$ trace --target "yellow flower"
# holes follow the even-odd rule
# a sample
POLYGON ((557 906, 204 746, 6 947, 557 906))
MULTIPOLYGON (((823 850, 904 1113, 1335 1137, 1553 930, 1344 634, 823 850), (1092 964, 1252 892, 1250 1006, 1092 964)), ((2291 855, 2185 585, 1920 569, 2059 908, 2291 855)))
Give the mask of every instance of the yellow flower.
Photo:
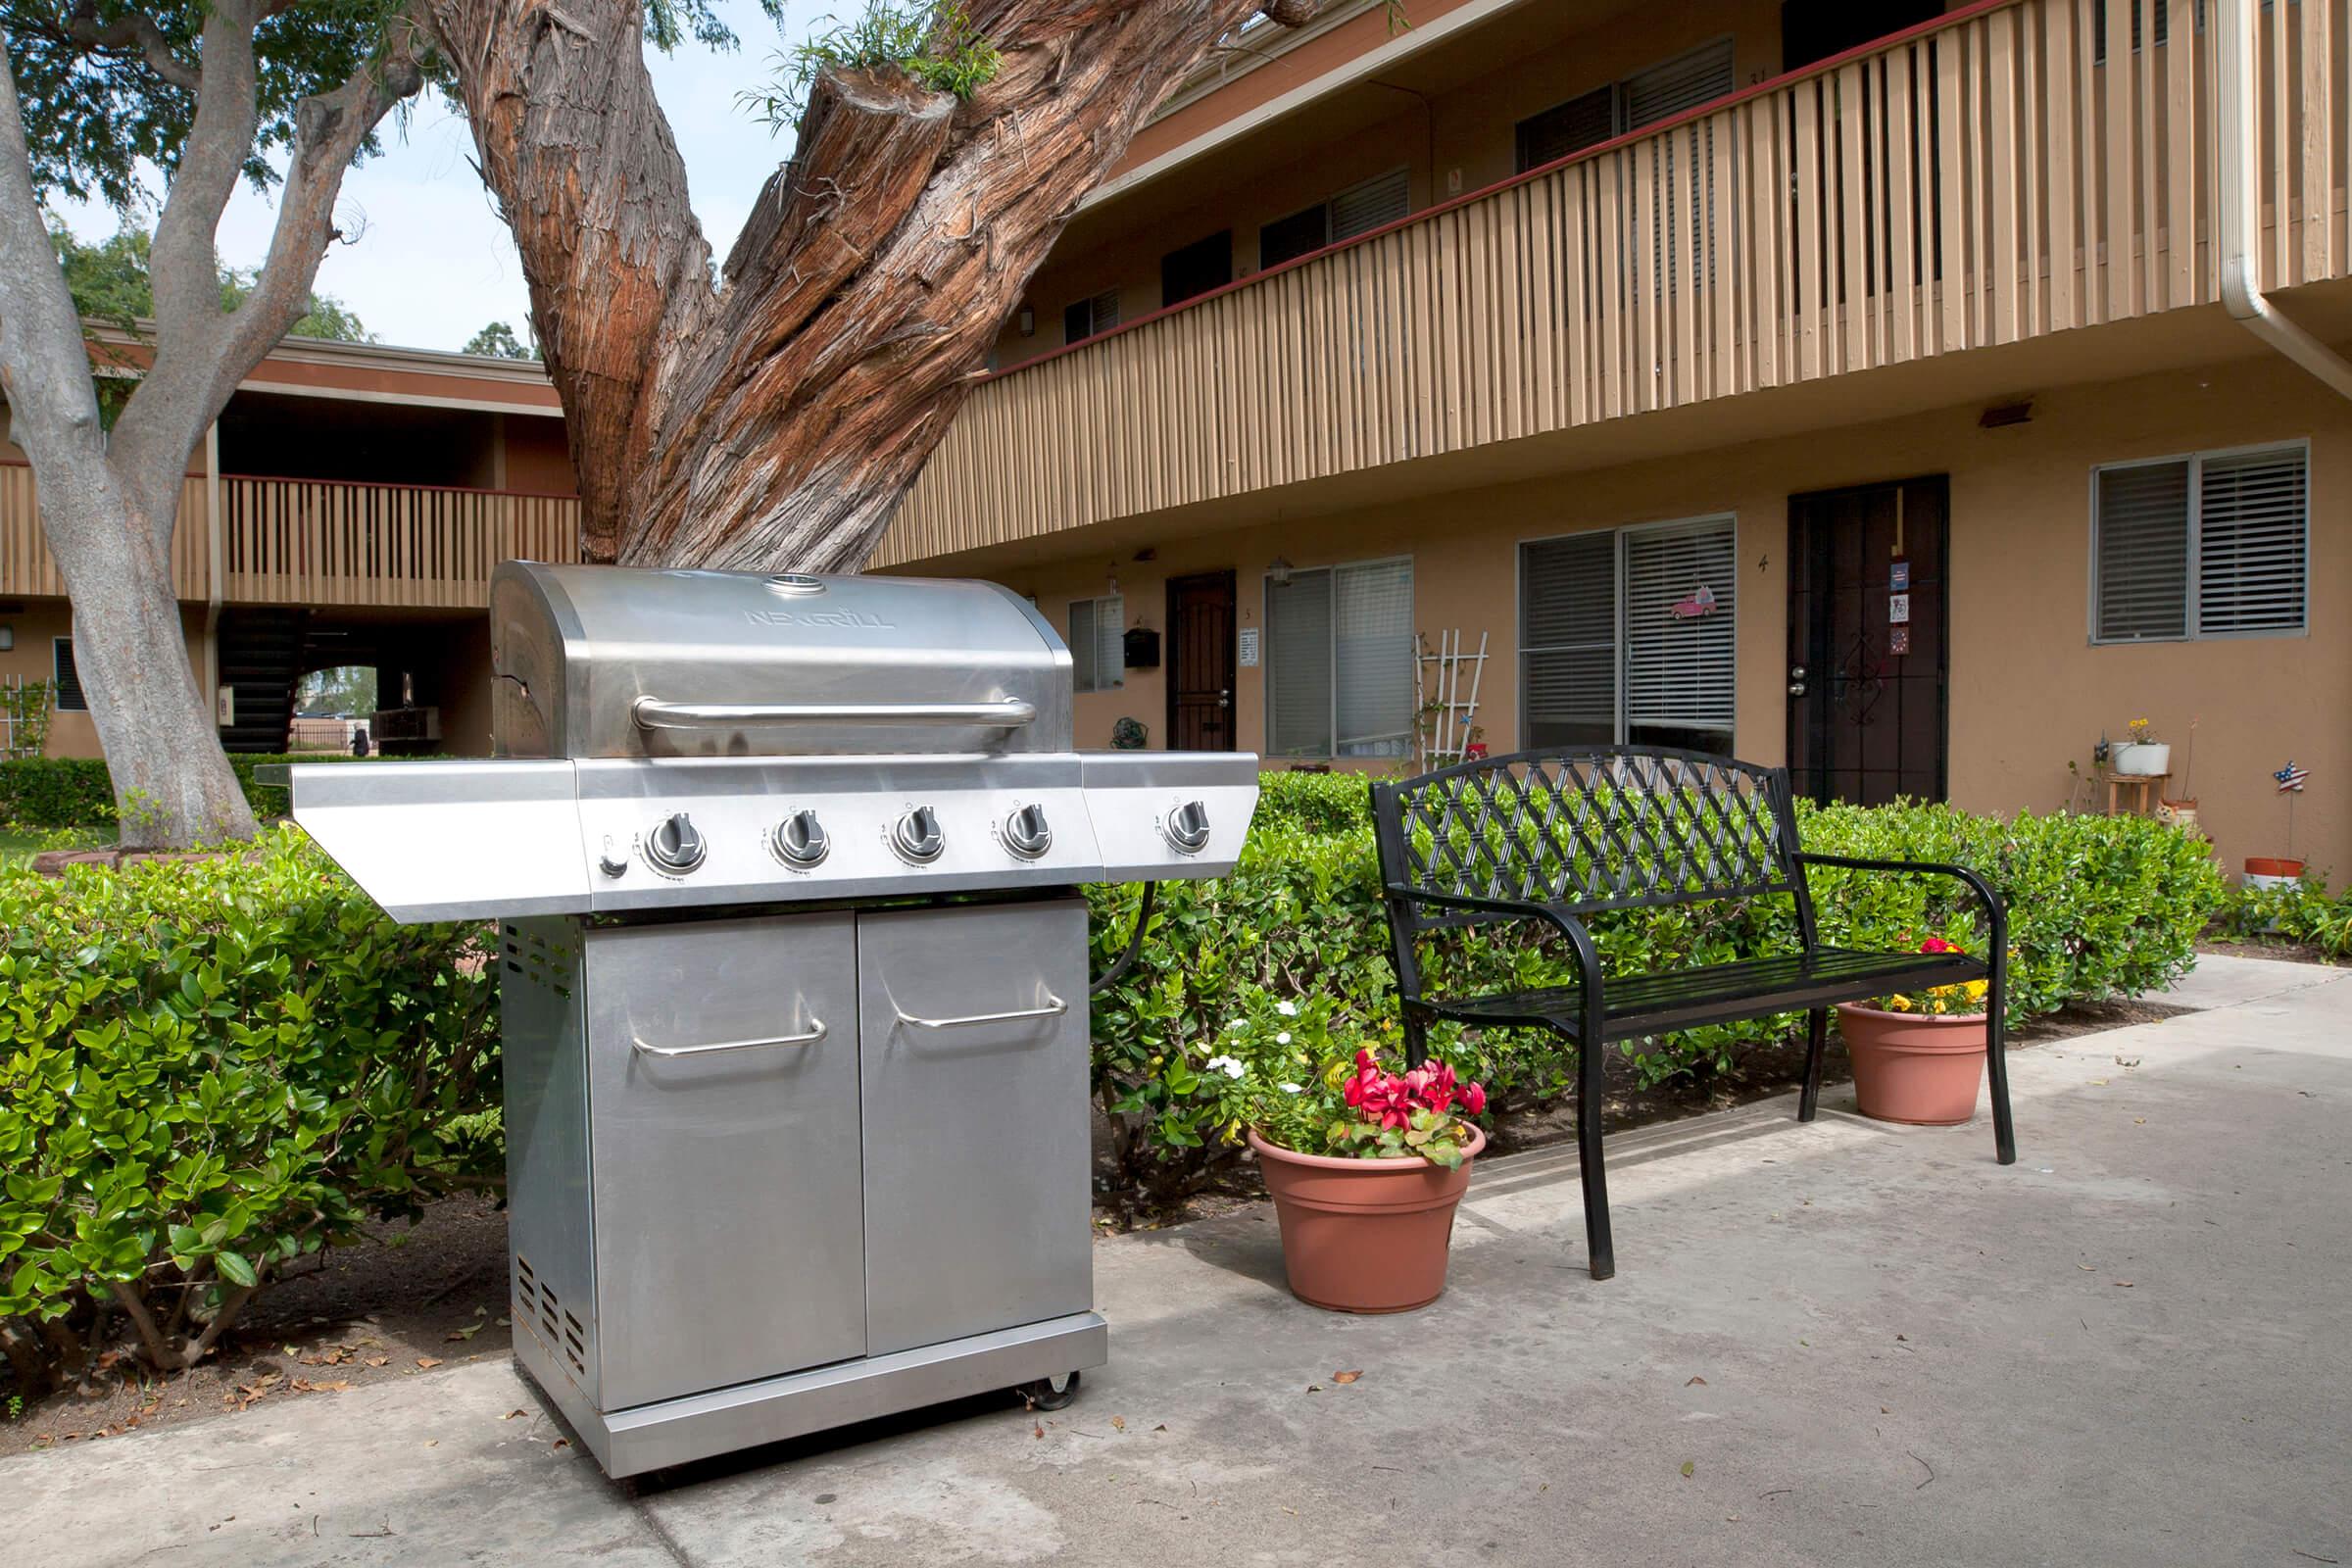
POLYGON ((1969 999, 1973 1001, 1980 1000, 1984 997, 1988 990, 1988 980, 1977 979, 1966 983, 1964 988, 1969 999))

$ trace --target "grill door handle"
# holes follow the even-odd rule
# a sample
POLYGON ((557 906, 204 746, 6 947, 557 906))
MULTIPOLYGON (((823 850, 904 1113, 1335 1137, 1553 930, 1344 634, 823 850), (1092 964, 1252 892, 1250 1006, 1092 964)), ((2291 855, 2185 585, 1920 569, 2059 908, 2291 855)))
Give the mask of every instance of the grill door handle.
POLYGON ((1030 723, 1036 716, 1036 706, 1024 700, 1007 698, 976 703, 923 704, 717 704, 672 703, 642 695, 631 705, 634 721, 641 729, 697 730, 837 723, 886 725, 899 724, 1014 728, 1030 723))
POLYGON ((829 1027, 819 1018, 810 1018, 810 1028, 804 1032, 774 1037, 757 1038, 693 1045, 658 1046, 632 1035, 632 1050, 643 1054, 662 1058, 671 1058, 776 1047, 811 1045, 826 1038, 829 1027))
POLYGON ((994 1023, 1021 1021, 1063 1015, 1068 1011, 1068 1003, 1048 993, 1047 1004, 1034 1008, 941 1018, 919 1017, 893 1005, 899 1022, 920 1028, 938 1030, 994 1023))

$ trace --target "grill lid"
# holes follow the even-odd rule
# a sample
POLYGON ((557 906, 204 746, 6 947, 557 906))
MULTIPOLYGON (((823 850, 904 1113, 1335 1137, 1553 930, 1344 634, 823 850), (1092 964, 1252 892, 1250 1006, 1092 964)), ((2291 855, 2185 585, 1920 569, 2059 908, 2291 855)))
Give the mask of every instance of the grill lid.
POLYGON ((501 757, 575 759, 1064 752, 1072 746, 1070 656, 1035 607, 999 585, 974 581, 571 566, 509 561, 495 568, 490 595, 496 751, 501 757))

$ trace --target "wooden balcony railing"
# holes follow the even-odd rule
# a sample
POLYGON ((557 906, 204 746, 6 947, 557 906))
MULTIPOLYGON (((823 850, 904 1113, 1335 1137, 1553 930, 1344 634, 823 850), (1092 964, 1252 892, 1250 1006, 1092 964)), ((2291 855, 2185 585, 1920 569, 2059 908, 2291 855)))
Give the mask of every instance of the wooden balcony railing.
MULTIPOLYGON (((174 584, 182 601, 208 600, 217 554, 223 602, 332 606, 483 608, 491 569, 501 560, 577 561, 578 504, 575 498, 515 492, 225 475, 219 478, 220 517, 207 516, 208 479, 194 475, 184 480, 172 549, 174 584)), ((0 595, 63 595, 66 590, 39 528, 30 468, 20 463, 0 463, 0 595)))
POLYGON ((579 516, 576 498, 522 493, 223 475, 220 481, 225 597, 230 602, 466 608, 486 607, 490 572, 500 560, 577 561, 579 516))
MULTIPOLYGON (((908 562, 1413 459, 2215 301, 2215 39, 2195 0, 1983 0, 1917 27, 984 380, 901 510, 876 564, 908 562)), ((2341 71, 2343 12, 2328 0, 2264 9, 2260 115, 2270 226, 2262 260, 2266 288, 2343 274, 2348 240, 2336 191, 2346 156, 2330 96, 2341 71)))

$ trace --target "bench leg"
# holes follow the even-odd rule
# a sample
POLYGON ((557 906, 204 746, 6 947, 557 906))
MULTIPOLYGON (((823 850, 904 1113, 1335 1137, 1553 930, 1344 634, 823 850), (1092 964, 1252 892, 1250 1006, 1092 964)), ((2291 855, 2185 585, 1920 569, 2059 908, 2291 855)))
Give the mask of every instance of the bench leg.
POLYGON ((1610 1279, 1615 1272, 1603 1155, 1602 1131, 1603 1065, 1606 1048, 1595 1020, 1579 1046, 1577 1127, 1581 1181, 1592 1277, 1597 1281, 1610 1279))
POLYGON ((1825 1007, 1809 1009, 1806 1060, 1800 1095, 1798 1118, 1801 1123, 1815 1120, 1822 1082, 1829 1009, 1825 1007))
POLYGON ((1409 1007, 1402 1010, 1402 1029, 1405 1063, 1408 1069, 1420 1067, 1425 1063, 1427 1054, 1426 1038, 1426 1019, 1409 1007))
MULTIPOLYGON (((2006 949, 1997 945, 1989 966, 1986 1000, 1987 1080, 1995 1132, 1997 1163, 2005 1165, 2014 1163, 2017 1157, 2005 1056, 2005 1033, 2006 949)), ((1995 943, 2005 943, 2006 932, 1995 926, 1995 943)))

